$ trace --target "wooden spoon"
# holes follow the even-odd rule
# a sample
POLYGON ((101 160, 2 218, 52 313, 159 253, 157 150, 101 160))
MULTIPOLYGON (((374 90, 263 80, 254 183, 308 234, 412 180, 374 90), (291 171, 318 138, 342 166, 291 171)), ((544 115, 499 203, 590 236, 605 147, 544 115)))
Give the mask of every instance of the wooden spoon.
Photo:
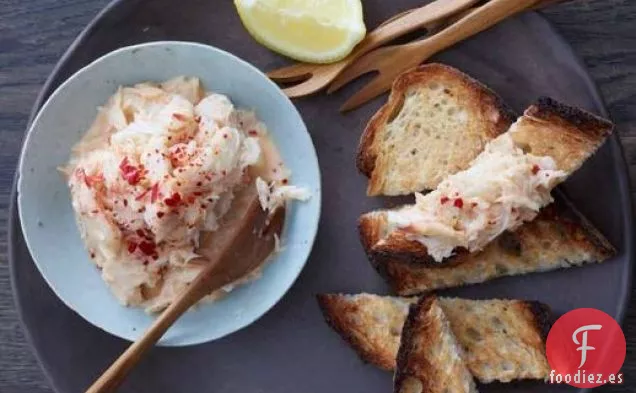
POLYGON ((318 64, 300 63, 269 72, 268 76, 276 82, 285 83, 302 81, 302 83, 283 89, 286 95, 290 97, 298 97, 305 96, 320 90, 328 85, 344 69, 356 59, 373 49, 396 38, 425 27, 429 28, 438 22, 466 9, 480 0, 437 0, 420 7, 397 15, 387 21, 366 36, 346 58, 337 62, 329 64, 318 64))
POLYGON ((212 292, 245 276, 256 269, 270 256, 275 246, 275 235, 279 236, 282 230, 285 213, 285 208, 278 208, 270 216, 262 210, 255 187, 247 187, 236 195, 230 211, 223 219, 218 231, 203 236, 201 242, 203 246, 197 252, 203 257, 200 263, 205 263, 205 267, 196 278, 155 321, 142 337, 135 342, 87 389, 85 393, 102 393, 114 391, 146 352, 155 344, 182 314, 204 297, 212 292))

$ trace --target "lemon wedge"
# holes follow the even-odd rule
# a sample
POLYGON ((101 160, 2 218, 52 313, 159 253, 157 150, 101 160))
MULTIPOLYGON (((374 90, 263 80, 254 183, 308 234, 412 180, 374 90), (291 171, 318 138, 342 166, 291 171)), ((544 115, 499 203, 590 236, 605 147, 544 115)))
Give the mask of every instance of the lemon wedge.
POLYGON ((244 25, 248 31, 258 42, 272 50, 297 60, 314 63, 331 63, 346 57, 365 36, 366 30, 363 19, 361 0, 233 0, 244 25))

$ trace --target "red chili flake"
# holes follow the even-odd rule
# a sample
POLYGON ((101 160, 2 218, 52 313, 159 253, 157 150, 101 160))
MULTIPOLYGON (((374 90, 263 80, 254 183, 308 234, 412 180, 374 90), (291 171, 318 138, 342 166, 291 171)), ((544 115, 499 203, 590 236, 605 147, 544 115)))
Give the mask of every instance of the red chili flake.
POLYGON ((463 199, 459 198, 457 198, 456 200, 455 198, 453 205, 456 207, 461 209, 462 208, 464 203, 463 204, 463 199))
POLYGON ((256 130, 252 129, 248 131, 248 135, 253 136, 257 136, 258 134, 258 132, 256 130))
POLYGON ((172 116, 175 119, 181 121, 185 121, 186 119, 185 115, 178 113, 173 113, 172 116))
POLYGON ((158 183, 155 183, 151 188, 151 203, 153 203, 158 199, 159 195, 158 183))
POLYGON ((191 197, 190 195, 187 199, 187 203, 189 204, 193 204, 195 201, 195 197, 191 195, 191 197))
POLYGON ((172 140, 172 136, 168 136, 167 139, 167 140, 171 141, 169 140, 172 140))
POLYGON ((197 123, 201 121, 201 117, 197 115, 194 119, 197 123))
POLYGON ((205 210, 207 207, 206 205, 202 204, 200 206, 201 209, 205 210))
POLYGON ((471 206, 473 207, 477 207, 478 204, 476 202, 472 202, 471 206))
POLYGON ((156 246, 153 242, 145 241, 141 241, 138 246, 141 251, 146 255, 150 256, 155 254, 156 252, 156 246))
POLYGON ((96 254, 93 252, 90 253, 90 258, 93 259, 96 257, 96 254))
POLYGON ((128 248, 127 248, 129 253, 134 253, 137 248, 137 243, 135 242, 129 242, 128 244, 128 248))
POLYGON ((144 208, 146 207, 140 207, 142 208, 138 209, 138 213, 144 213, 146 209, 144 208))
POLYGON ((145 232, 141 229, 137 229, 136 232, 137 235, 141 237, 145 237, 145 232))
POLYGON ((222 176, 226 176, 227 173, 226 170, 222 170, 221 173, 222 176))
POLYGON ((228 134, 224 133, 223 136, 224 139, 227 139, 228 138, 228 134))
POLYGON ((532 174, 536 175, 539 172, 540 168, 539 166, 535 164, 532 168, 532 174))
POLYGON ((144 198, 147 194, 149 191, 150 190, 146 190, 140 194, 136 197, 135 196, 135 200, 139 201, 140 200, 144 198))
POLYGON ((201 187, 202 186, 202 182, 197 182, 196 185, 197 187, 201 187))
POLYGON ((128 202, 127 199, 123 199, 123 204, 124 206, 128 206, 128 202))
POLYGON ((449 198, 445 196, 444 196, 440 198, 440 203, 443 204, 447 203, 449 200, 449 198))
POLYGON ((100 212, 97 210, 92 210, 91 213, 93 214, 97 214, 100 212))
POLYGON ((177 206, 181 201, 181 197, 179 193, 174 193, 168 198, 164 199, 164 203, 168 206, 173 207, 177 206))
POLYGON ((147 266, 149 263, 149 261, 145 260, 143 263, 144 266, 147 266))
POLYGON ((210 181, 212 180, 212 176, 210 174, 206 174, 205 176, 206 180, 210 181))
POLYGON ((162 218, 165 214, 166 213, 160 211, 156 213, 156 214, 158 218, 162 218))
POLYGON ((196 196, 201 196, 202 194, 202 192, 193 192, 193 195, 196 196))
POLYGON ((284 184, 288 184, 288 179, 284 178, 286 179, 282 179, 281 183, 284 184))
POLYGON ((123 178, 131 185, 136 185, 141 180, 142 174, 144 170, 143 166, 138 167, 129 164, 128 157, 124 157, 119 166, 120 171, 123 178))
POLYGON ((154 259, 155 261, 159 259, 159 258, 158 254, 153 254, 152 257, 153 261, 154 259))

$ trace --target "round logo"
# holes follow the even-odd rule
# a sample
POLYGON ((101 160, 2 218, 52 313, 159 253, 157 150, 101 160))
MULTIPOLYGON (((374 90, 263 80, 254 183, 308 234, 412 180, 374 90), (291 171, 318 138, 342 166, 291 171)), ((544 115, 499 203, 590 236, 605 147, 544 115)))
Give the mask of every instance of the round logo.
POLYGON ((599 310, 590 308, 581 308, 566 313, 557 320, 549 332, 546 344, 546 352, 549 364, 552 370, 548 382, 555 383, 562 383, 581 388, 589 388, 601 386, 607 383, 614 384, 623 383, 623 376, 619 373, 626 357, 626 341, 621 328, 617 322, 607 314, 599 310))

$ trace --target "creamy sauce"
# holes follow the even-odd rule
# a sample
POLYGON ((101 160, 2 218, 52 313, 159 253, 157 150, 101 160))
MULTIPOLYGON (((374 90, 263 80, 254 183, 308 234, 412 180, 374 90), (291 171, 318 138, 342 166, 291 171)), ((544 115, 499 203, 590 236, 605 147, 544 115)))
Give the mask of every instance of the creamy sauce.
POLYGON ((258 137, 259 144, 261 149, 261 156, 259 161, 250 168, 252 174, 257 177, 260 177, 268 181, 274 181, 281 184, 286 184, 289 182, 290 172, 285 166, 278 150, 274 143, 268 135, 263 135, 258 137))

